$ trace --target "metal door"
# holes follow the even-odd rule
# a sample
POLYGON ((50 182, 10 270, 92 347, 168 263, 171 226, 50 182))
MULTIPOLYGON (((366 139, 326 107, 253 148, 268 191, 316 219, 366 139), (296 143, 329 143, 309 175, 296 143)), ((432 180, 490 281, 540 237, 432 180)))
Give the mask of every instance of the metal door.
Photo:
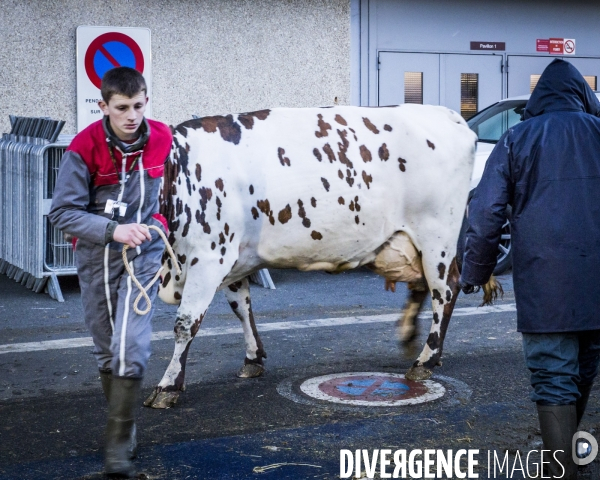
POLYGON ((422 81, 422 102, 415 102, 413 98, 407 100, 417 103, 446 105, 467 117, 502 98, 502 55, 494 55, 444 54, 381 52, 379 56, 379 106, 407 103, 406 95, 410 88, 406 81, 414 81, 414 75, 420 73, 422 81), (464 89, 468 79, 468 89, 464 89))
POLYGON ((507 77, 508 87, 508 97, 523 95, 531 93, 532 86, 535 86, 536 80, 548 64, 552 62, 555 58, 561 58, 573 64, 588 81, 593 88, 598 89, 597 78, 600 77, 600 58, 563 57, 551 56, 526 56, 508 55, 508 73, 507 77))
POLYGON ((379 106, 394 105, 406 103, 405 92, 410 86, 405 83, 405 78, 409 78, 411 74, 421 73, 422 97, 422 104, 439 104, 439 54, 415 53, 379 52, 379 106))
POLYGON ((470 118, 473 114, 498 101, 502 98, 502 65, 503 59, 502 55, 443 54, 441 58, 440 103, 460 113, 466 118, 470 118))

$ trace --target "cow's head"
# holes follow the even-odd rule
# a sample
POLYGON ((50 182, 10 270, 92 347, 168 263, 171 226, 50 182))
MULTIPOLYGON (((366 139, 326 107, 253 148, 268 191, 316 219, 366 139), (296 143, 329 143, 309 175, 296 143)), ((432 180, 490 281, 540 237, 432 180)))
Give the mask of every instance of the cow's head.
POLYGON ((158 293, 160 299, 169 304, 180 305, 183 293, 183 289, 185 282, 185 272, 178 273, 178 267, 182 268, 178 265, 173 265, 172 259, 165 253, 163 260, 163 269, 161 273, 161 280, 158 293))

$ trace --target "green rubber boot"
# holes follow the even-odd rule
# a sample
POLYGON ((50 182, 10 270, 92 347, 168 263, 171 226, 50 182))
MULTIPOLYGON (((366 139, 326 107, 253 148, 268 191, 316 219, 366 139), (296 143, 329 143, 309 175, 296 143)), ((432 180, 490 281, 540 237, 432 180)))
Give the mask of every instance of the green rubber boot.
POLYGON ((576 480, 578 469, 572 458, 572 439, 577 430, 577 413, 575 405, 542 405, 538 404, 537 409, 541 433, 544 446, 544 450, 550 450, 547 460, 549 460, 548 467, 549 478, 560 478, 563 480, 576 480))
MULTIPOLYGON (((105 371, 100 370, 100 374, 103 391, 108 402, 110 400, 111 384, 112 374, 111 370, 105 371)), ((129 449, 129 458, 132 459, 136 458, 137 454, 137 429, 135 423, 134 424, 131 434, 129 449)))
POLYGON ((141 379, 123 378, 112 376, 110 384, 110 394, 108 419, 106 431, 105 466, 105 473, 109 475, 130 478, 134 477, 136 473, 135 467, 132 462, 130 449, 132 436, 135 426, 134 411, 137 404, 141 385, 141 379))

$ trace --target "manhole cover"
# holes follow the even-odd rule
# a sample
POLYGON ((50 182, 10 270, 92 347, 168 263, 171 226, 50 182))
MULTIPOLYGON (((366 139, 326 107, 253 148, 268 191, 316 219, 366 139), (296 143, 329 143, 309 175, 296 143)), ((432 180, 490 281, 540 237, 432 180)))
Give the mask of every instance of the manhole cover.
POLYGON ((430 380, 419 382, 407 380, 403 374, 368 372, 334 374, 316 377, 304 381, 300 386, 300 390, 305 394, 315 399, 342 404, 358 406, 395 406, 424 403, 443 397, 446 389, 440 384, 430 380))

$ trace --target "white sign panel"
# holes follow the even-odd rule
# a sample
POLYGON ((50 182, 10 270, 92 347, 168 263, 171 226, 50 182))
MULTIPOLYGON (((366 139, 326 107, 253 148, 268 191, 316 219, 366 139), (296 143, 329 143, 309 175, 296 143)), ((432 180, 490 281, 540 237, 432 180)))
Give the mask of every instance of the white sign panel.
POLYGON ((101 98, 100 89, 101 79, 105 72, 112 68, 120 66, 126 66, 134 68, 143 74, 147 84, 150 100, 146 109, 145 117, 151 117, 152 113, 151 92, 152 77, 151 72, 151 45, 150 30, 146 28, 79 26, 77 32, 77 126, 78 133, 92 123, 102 118, 102 113, 97 103, 101 98))

